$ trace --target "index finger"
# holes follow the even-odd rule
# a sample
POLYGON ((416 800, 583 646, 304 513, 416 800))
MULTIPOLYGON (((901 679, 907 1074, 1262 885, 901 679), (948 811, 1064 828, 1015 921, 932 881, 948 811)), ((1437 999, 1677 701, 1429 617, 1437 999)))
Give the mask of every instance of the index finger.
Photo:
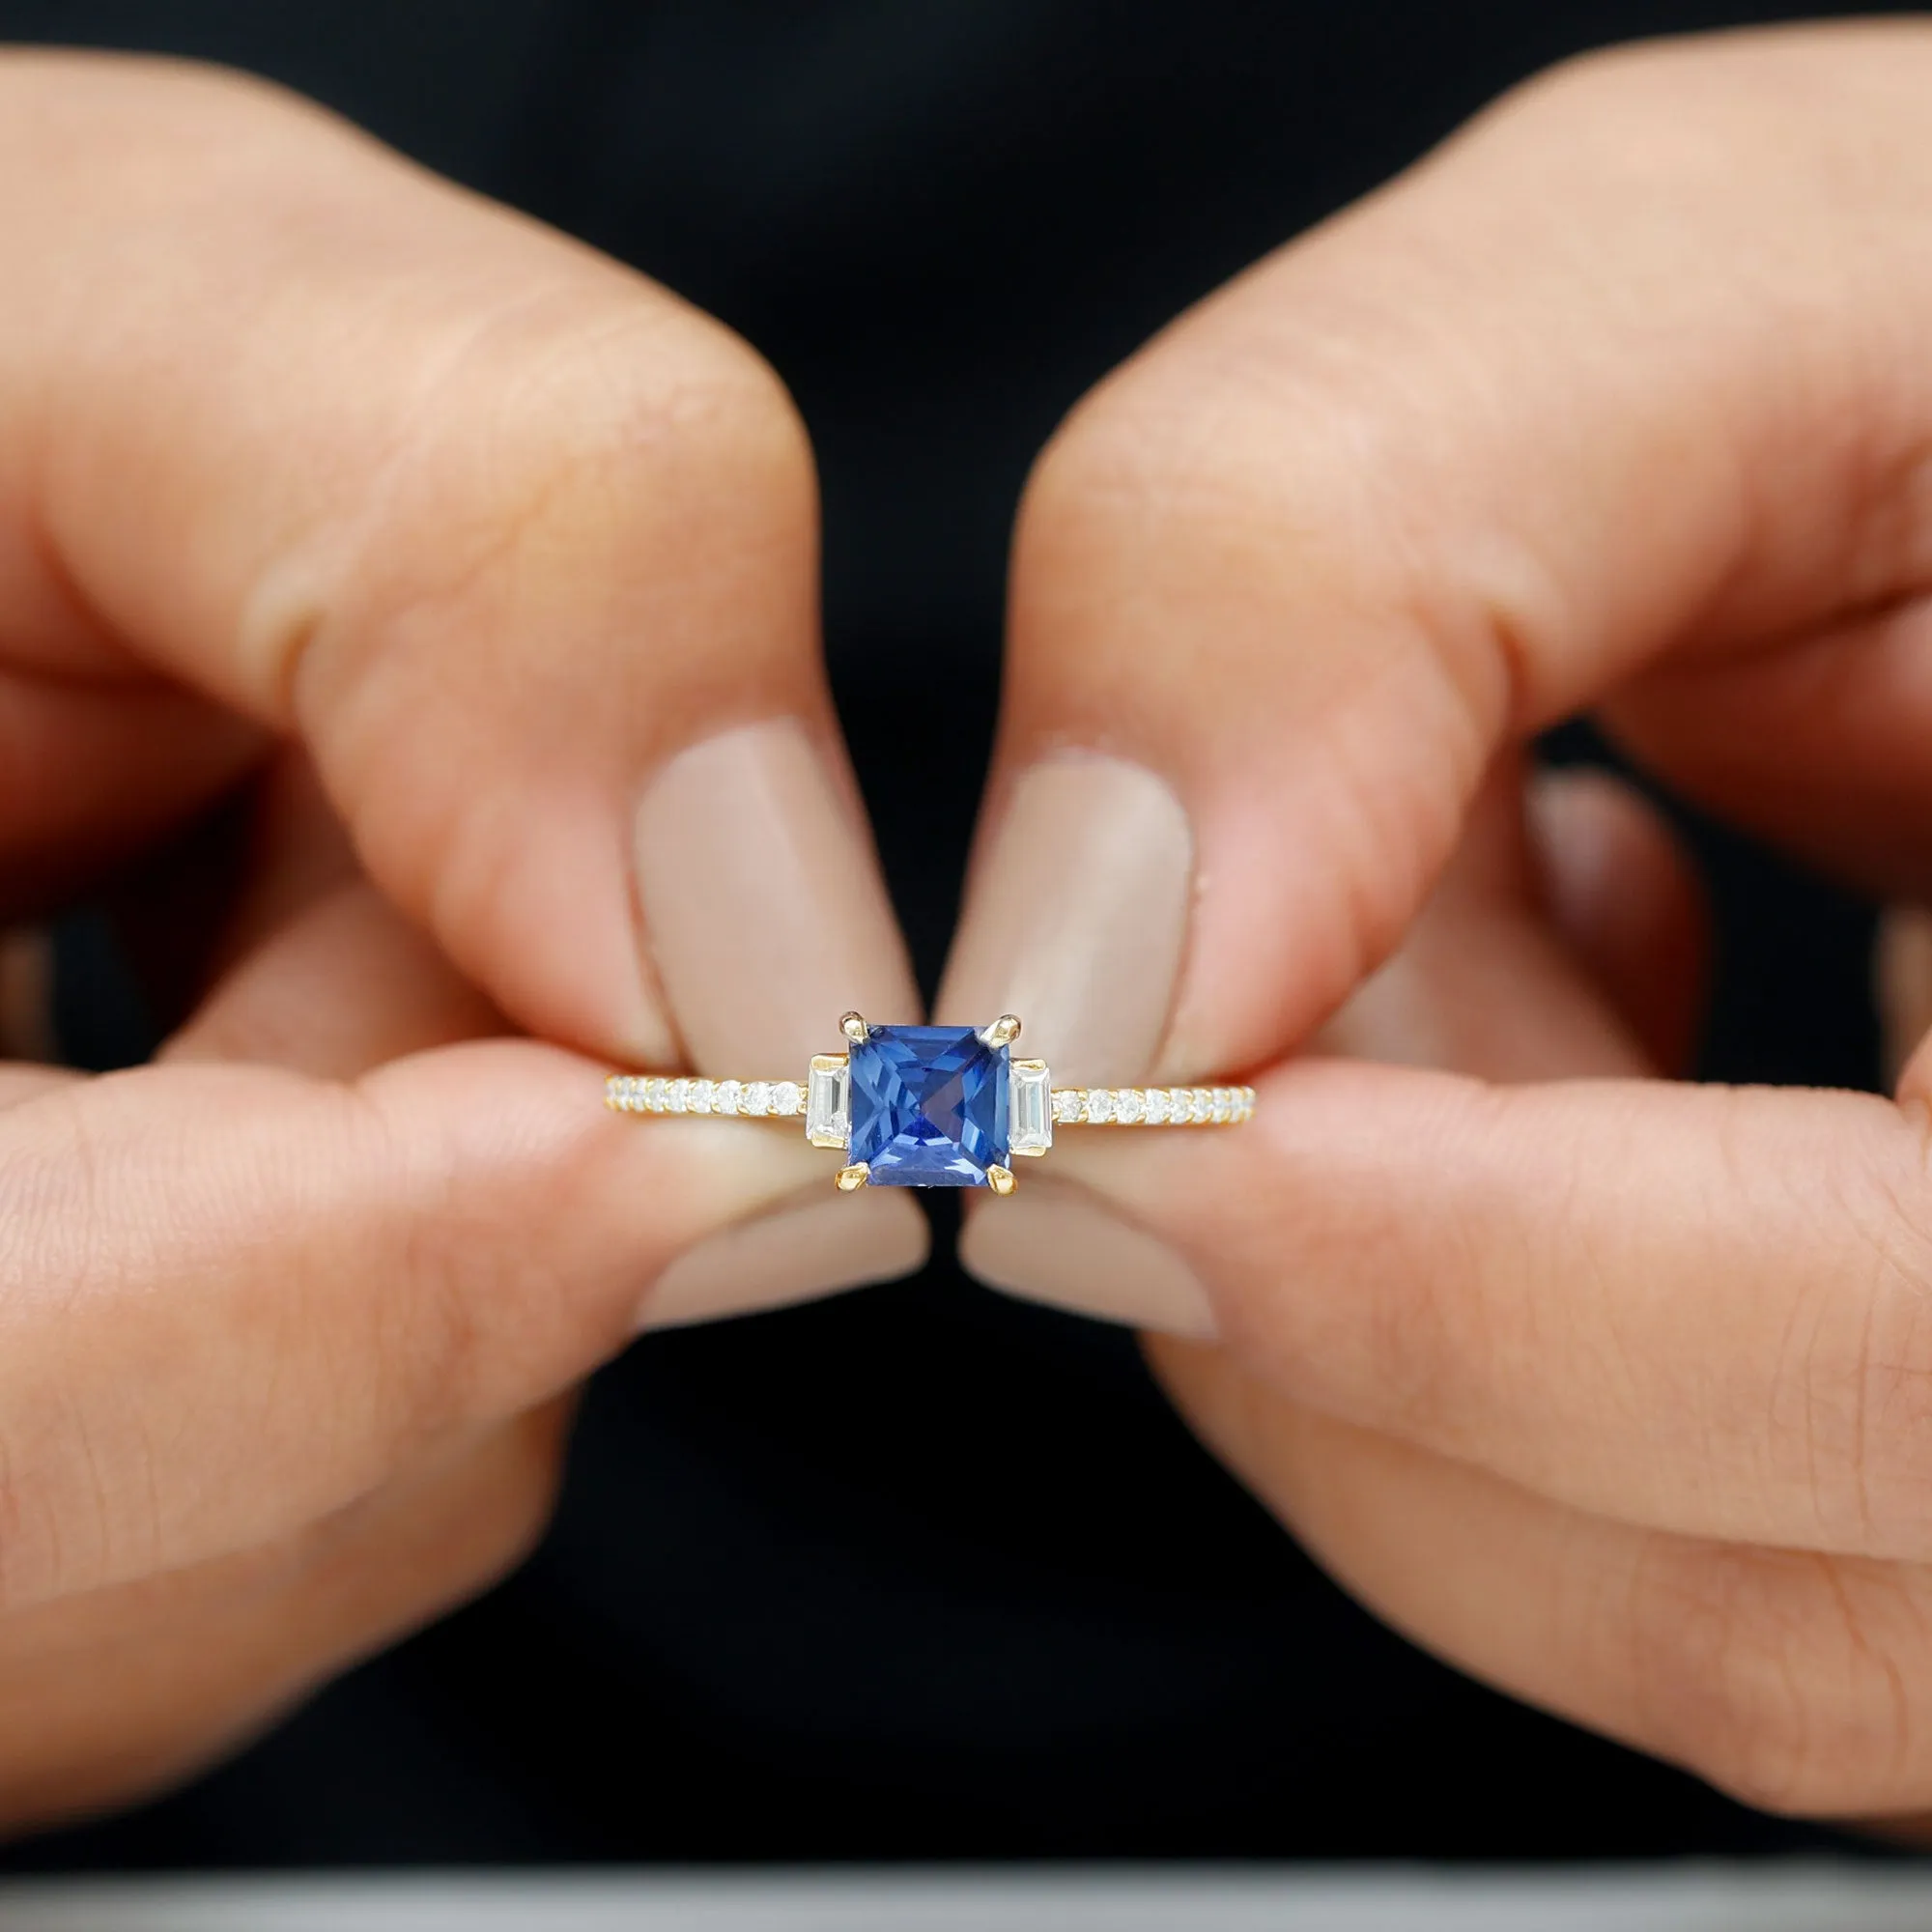
MULTIPOLYGON (((0 253, 11 265, 0 336, 0 635, 12 662, 92 686, 105 707, 129 662, 156 668, 273 731, 302 736, 371 875, 522 1026, 610 1057, 788 1065, 852 1005, 909 1010, 911 985, 838 742, 816 645, 815 484, 800 420, 771 371, 725 330, 620 265, 421 173, 318 111, 242 79, 147 62, 14 56, 0 63, 0 253)), ((76 799, 106 782, 100 770, 76 769, 68 786, 76 799)))
MULTIPOLYGON (((1932 160, 1921 103, 1932 79, 1932 33, 1876 25, 1633 51, 1561 71, 1505 104, 1406 179, 1249 273, 1161 337, 1077 410, 1037 471, 1019 526, 1001 766, 941 1016, 1019 1012, 1037 1050, 1075 1081, 1216 1077, 1264 1062, 1303 1037, 1392 947, 1439 871, 1497 748, 1592 702, 1667 657, 1717 664, 1917 596, 1932 565, 1923 454, 1932 436, 1932 385, 1919 346, 1932 316, 1932 259, 1921 244, 1932 160)), ((1798 678, 1753 682, 1749 720, 1702 763, 1681 701, 1641 721, 1676 772, 1782 830, 1802 821, 1814 847, 1885 848, 1898 867, 1928 795, 1922 748, 1932 724, 1918 607, 1798 678)), ((1729 686, 1707 692, 1699 724, 1720 719, 1729 686)), ((1932 843, 1919 835, 1910 862, 1932 879, 1932 843)))

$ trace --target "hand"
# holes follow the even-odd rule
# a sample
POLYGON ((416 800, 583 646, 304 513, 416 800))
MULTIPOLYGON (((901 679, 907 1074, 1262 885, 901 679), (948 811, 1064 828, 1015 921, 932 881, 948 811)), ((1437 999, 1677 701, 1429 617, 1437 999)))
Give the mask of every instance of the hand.
MULTIPOLYGON (((787 1072, 847 1005, 909 1011, 913 995, 837 739, 815 646, 814 485, 799 423, 770 373, 724 331, 610 262, 424 177, 318 112, 246 82, 149 62, 8 58, 0 73, 0 920, 23 921, 108 874, 167 909, 202 990, 156 1065, 94 1081, 15 1062, 0 1074, 0 1828, 123 1799, 223 1747, 328 1673, 480 1586, 525 1548, 549 1507, 570 1387, 644 1323, 726 1312, 915 1266, 924 1227, 903 1196, 837 1200, 802 1141, 736 1126, 614 1120, 600 1103, 608 1060, 787 1072), (224 798, 247 802, 249 826, 224 915, 190 926, 179 831, 224 798)), ((9 945, 0 1018, 31 1023, 35 952, 9 945)))
POLYGON ((1584 708, 1683 792, 1879 895, 1923 901, 1932 886, 1932 451, 1930 33, 1864 25, 1638 49, 1567 67, 1508 100, 1402 183, 1260 267, 1178 325, 1086 403, 1040 462, 1017 536, 1008 706, 990 816, 941 1015, 1015 1009, 1058 1075, 1094 1084, 1261 1069, 1259 1118, 1236 1134, 1066 1134, 1047 1177, 971 1223, 966 1256, 992 1282, 1170 1330, 1153 1359, 1203 1435, 1360 1596, 1423 1643, 1516 1693, 1690 1767, 1756 1804, 1810 1814, 1902 1813, 1932 1804, 1932 1048, 1905 1066, 1897 1096, 1701 1089, 1646 1076, 1680 1056, 1697 973, 1695 898, 1662 830, 1624 793, 1568 790, 1521 828, 1519 747, 1584 708), (1342 1044, 1416 1064, 1381 1066, 1308 1050, 1334 1016, 1342 1044))

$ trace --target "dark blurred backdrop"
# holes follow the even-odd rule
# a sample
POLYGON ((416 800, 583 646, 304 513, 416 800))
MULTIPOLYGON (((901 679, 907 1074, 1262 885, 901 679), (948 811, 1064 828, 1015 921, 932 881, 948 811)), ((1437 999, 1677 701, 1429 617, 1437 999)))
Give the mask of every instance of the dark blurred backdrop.
MULTIPOLYGON (((0 1868, 425 1861, 1240 1856, 1590 1857, 1789 1848, 1823 1836, 1751 1816, 1685 1778, 1474 1688, 1382 1631, 1333 1589, 1171 1419, 1123 1334, 1003 1302, 943 1264, 913 1285, 639 1345, 591 1393, 557 1528, 532 1566, 497 1594, 335 1687, 240 1762, 147 1810, 0 1855, 0 1868)), ((896 895, 929 987, 948 934, 996 698, 1005 540, 1029 458, 1077 395, 1182 304, 1406 162, 1502 88, 1570 51, 1634 36, 1779 17, 1779 10, 1646 0, 1329 5, 1038 0, 0 0, 0 39, 164 49, 256 69, 318 97, 426 162, 635 262, 746 333, 791 383, 816 440, 826 497, 828 637, 838 689, 896 895), (923 706, 962 727, 918 747, 919 816, 890 812, 909 753, 896 721, 923 706)), ((1725 1077, 1872 1085, 1868 912, 1707 826, 1692 825, 1718 893, 1722 951, 1707 1070, 1725 1077)), ((101 1065, 140 1051, 111 964, 85 918, 66 932, 61 1025, 78 1055, 101 1065)), ((1556 754, 1591 756, 1588 734, 1569 731, 1556 754)))

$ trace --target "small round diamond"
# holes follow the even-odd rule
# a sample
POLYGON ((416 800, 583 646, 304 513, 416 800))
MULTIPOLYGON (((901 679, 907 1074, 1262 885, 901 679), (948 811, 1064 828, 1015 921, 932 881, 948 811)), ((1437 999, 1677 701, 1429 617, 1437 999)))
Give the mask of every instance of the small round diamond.
POLYGON ((1165 1123, 1170 1116, 1167 1090, 1153 1089, 1145 1094, 1145 1117, 1147 1123, 1156 1125, 1165 1123))
POLYGON ((712 1090, 710 1081, 694 1079, 685 1082, 687 1111, 692 1114, 708 1115, 712 1110, 712 1090))
POLYGON ((653 1077, 640 1082, 638 1103, 644 1111, 655 1113, 663 1111, 666 1082, 660 1077, 653 1077))
POLYGON ((1058 1123, 1079 1122, 1084 1118, 1085 1108, 1084 1095, 1077 1090, 1059 1090, 1052 1094, 1052 1108, 1054 1121, 1058 1123))
POLYGON ((1173 1123, 1185 1125, 1191 1120, 1193 1103, 1191 1089, 1176 1088, 1167 1090, 1166 1104, 1167 1117, 1173 1123))
POLYGON ((1190 1117, 1193 1122, 1202 1123, 1211 1121, 1212 1105, 1211 1090, 1204 1088, 1190 1089, 1190 1117))
POLYGON ((1213 1092, 1212 1112, 1212 1120, 1218 1123, 1224 1123, 1231 1118, 1233 1099, 1232 1090, 1217 1087, 1213 1092))
POLYGON ((781 1117, 790 1117, 800 1112, 803 1104, 803 1089, 796 1083, 787 1081, 776 1084, 772 1091, 771 1113, 781 1117))
POLYGON ((772 1101, 771 1083, 762 1081, 755 1081, 743 1085, 739 1104, 741 1114, 753 1117, 764 1117, 771 1111, 772 1101))
POLYGON ((1146 1097, 1141 1091, 1128 1089, 1119 1093, 1116 1104, 1116 1120, 1122 1124, 1139 1124, 1144 1120, 1146 1112, 1146 1097))
POLYGON ((1090 1123, 1104 1124, 1114 1120, 1115 1106, 1115 1095, 1110 1089, 1088 1090, 1086 1118, 1090 1123))
POLYGON ((714 1084, 712 1095, 712 1111, 717 1114, 734 1116, 738 1113, 742 1091, 741 1083, 735 1080, 724 1080, 714 1084))
POLYGON ((682 1080, 667 1081, 664 1101, 664 1110, 668 1114, 681 1115, 687 1112, 689 1082, 682 1080))

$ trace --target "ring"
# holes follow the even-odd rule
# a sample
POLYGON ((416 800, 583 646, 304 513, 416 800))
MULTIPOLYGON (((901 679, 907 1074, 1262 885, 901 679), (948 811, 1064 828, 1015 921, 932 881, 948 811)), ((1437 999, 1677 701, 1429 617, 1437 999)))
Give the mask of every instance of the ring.
POLYGON ((718 1080, 669 1076, 611 1075, 606 1105, 622 1113, 787 1120, 802 1117, 811 1145, 847 1153, 835 1181, 845 1192, 866 1185, 986 1186, 1005 1196, 1016 1188, 1013 1159, 1046 1154, 1059 1125, 1216 1126, 1241 1124, 1255 1113, 1255 1092, 1247 1086, 1093 1088, 1054 1088, 1046 1062, 1012 1057, 1022 1022, 1009 1013, 987 1027, 871 1026, 854 1011, 841 1017, 848 1052, 813 1056, 804 1082, 718 1080))

